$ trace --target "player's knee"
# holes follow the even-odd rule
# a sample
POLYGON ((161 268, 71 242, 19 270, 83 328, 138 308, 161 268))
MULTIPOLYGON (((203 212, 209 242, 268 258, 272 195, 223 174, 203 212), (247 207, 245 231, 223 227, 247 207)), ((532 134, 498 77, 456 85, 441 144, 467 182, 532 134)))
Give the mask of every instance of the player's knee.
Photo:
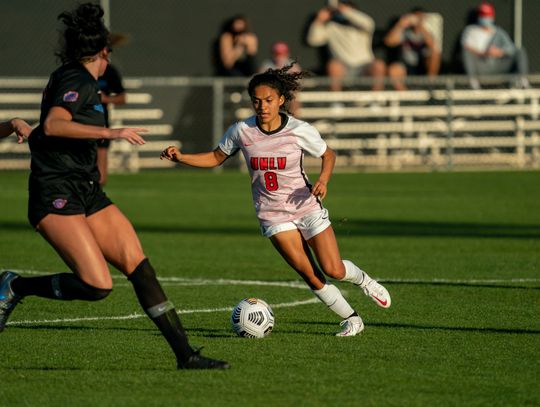
POLYGON ((323 270, 326 275, 339 280, 343 279, 345 275, 345 267, 342 261, 339 261, 326 266, 325 266, 323 270))
POLYGON ((83 282, 83 292, 84 300, 91 301, 97 301, 102 300, 108 296, 111 292, 113 288, 100 288, 83 282))

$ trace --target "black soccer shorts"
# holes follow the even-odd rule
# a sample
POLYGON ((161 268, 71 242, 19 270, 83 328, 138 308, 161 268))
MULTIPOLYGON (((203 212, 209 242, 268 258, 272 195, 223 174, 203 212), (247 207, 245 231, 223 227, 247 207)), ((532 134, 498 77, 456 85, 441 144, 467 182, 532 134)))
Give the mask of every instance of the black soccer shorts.
POLYGON ((31 225, 35 228, 44 217, 49 214, 67 215, 84 214, 87 216, 91 215, 112 204, 112 202, 106 195, 97 181, 87 180, 73 177, 51 180, 46 181, 31 177, 29 184, 28 218, 31 225))

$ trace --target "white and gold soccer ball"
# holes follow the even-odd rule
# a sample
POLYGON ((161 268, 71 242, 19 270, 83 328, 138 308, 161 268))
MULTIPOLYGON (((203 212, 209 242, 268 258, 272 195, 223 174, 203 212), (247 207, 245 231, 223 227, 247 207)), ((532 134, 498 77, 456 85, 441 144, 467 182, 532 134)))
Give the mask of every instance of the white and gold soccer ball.
POLYGON ((274 326, 274 315, 270 306, 263 300, 256 298, 246 298, 238 303, 233 310, 231 317, 232 328, 239 336, 249 338, 262 338, 268 336, 271 332, 274 326))

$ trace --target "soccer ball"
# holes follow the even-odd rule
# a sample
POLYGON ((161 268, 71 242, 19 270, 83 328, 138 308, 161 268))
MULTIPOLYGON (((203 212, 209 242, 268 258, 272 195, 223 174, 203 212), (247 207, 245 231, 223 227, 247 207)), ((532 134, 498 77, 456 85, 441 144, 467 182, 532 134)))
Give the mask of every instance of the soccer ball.
POLYGON ((232 328, 239 336, 249 338, 262 338, 270 334, 274 325, 274 315, 270 306, 263 300, 256 298, 246 298, 238 303, 233 310, 231 317, 232 328))

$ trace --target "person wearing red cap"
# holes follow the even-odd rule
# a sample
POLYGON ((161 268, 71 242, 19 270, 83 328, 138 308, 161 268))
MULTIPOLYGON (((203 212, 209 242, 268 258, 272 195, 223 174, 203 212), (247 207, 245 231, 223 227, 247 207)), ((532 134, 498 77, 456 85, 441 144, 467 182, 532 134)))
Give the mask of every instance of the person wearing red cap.
POLYGON ((528 62, 526 53, 524 49, 517 48, 505 30, 495 24, 495 9, 492 3, 482 2, 477 8, 477 23, 466 26, 461 37, 463 67, 465 72, 470 77, 470 84, 473 89, 480 89, 479 76, 509 74, 519 74, 519 87, 530 87, 526 78, 528 71, 528 62))
MULTIPOLYGON (((281 69, 287 66, 292 66, 288 71, 297 73, 303 71, 299 63, 291 58, 288 44, 283 41, 278 41, 272 44, 270 57, 264 61, 259 68, 259 73, 267 72, 269 69, 276 70, 281 69)), ((300 115, 301 103, 296 99, 292 99, 289 106, 290 113, 297 118, 300 115)))
MULTIPOLYGON (((269 69, 280 69, 294 62, 291 57, 289 47, 287 43, 283 41, 278 41, 272 44, 270 58, 264 60, 259 68, 259 72, 263 72, 269 69)), ((301 69, 298 63, 295 62, 293 66, 292 71, 299 72, 301 69)))

